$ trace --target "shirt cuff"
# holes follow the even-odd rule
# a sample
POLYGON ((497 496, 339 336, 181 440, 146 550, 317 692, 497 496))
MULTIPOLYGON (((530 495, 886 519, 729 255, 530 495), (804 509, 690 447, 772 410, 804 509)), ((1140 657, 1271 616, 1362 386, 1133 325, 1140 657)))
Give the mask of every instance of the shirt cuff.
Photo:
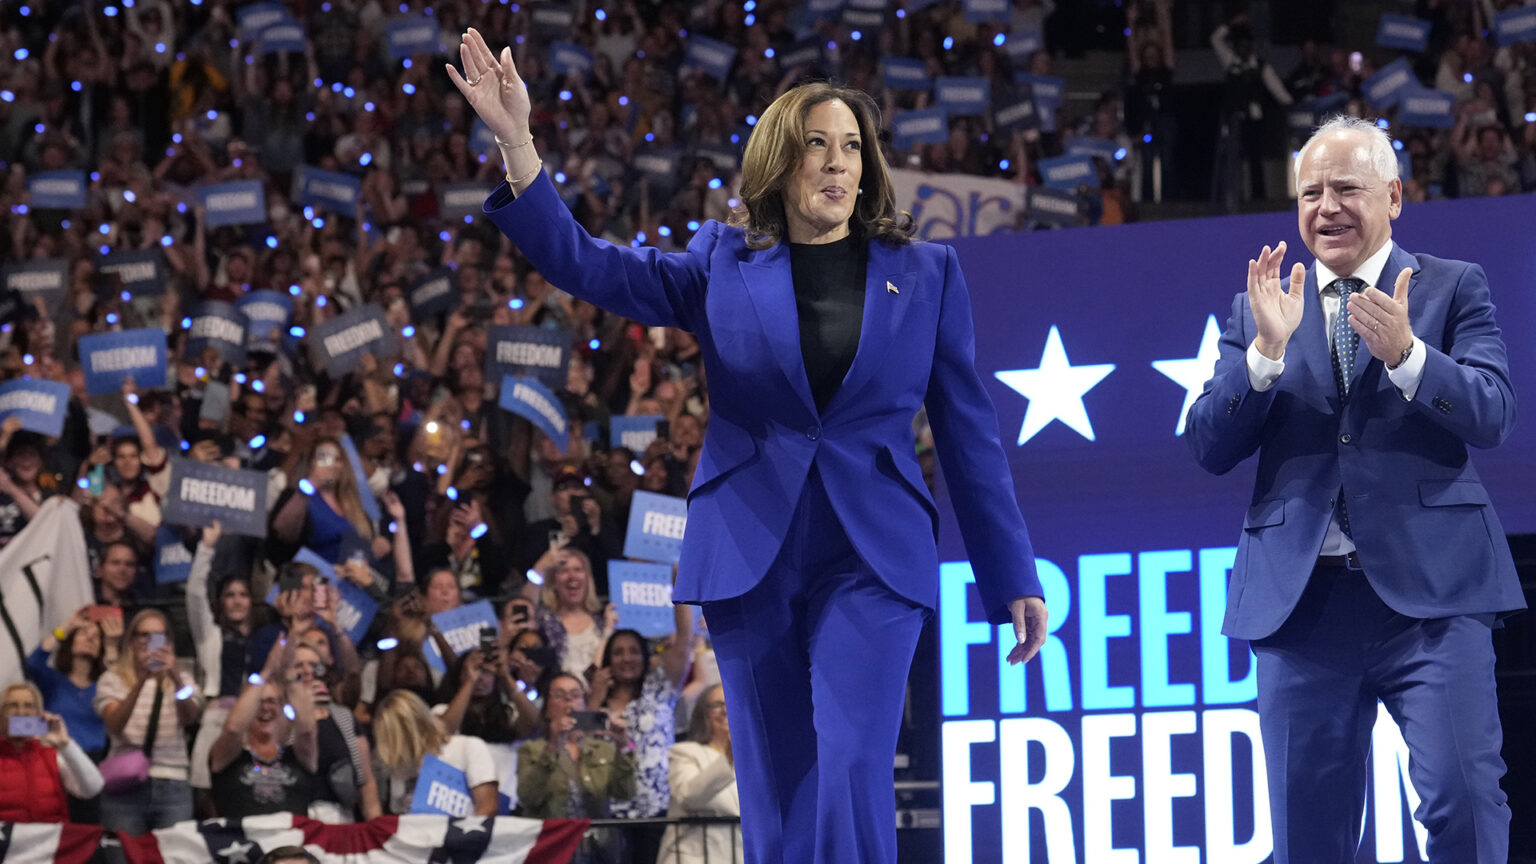
POLYGON ((1398 389, 1406 401, 1412 401, 1422 381, 1426 362, 1427 349, 1420 337, 1414 336, 1411 352, 1408 359, 1396 368, 1387 370, 1388 378, 1398 389))
POLYGON ((1281 375, 1285 367, 1283 352, 1280 360, 1273 360, 1260 353, 1256 347, 1256 343, 1250 343, 1246 353, 1246 364, 1250 387, 1257 392, 1264 392, 1271 388, 1281 375))

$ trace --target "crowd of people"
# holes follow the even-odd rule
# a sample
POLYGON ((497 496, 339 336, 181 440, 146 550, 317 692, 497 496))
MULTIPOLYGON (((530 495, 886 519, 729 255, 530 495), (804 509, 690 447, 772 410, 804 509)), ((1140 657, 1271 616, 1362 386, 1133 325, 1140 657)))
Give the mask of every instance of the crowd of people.
MULTIPOLYGON (((834 77, 876 95, 886 117, 930 105, 930 94, 885 86, 881 58, 916 57, 931 74, 988 78, 994 108, 1030 95, 1014 74, 1051 75, 1051 49, 1016 54, 1009 39, 1048 30, 1051 0, 1015 0, 1006 19, 973 21, 959 2, 887 9, 873 28, 782 2, 580 4, 556 33, 530 3, 349 1, 288 4, 307 35, 304 51, 267 51, 228 2, 6 0, 0 7, 0 149, 7 175, 0 202, 11 215, 0 249, 6 263, 61 259, 69 266, 62 298, 29 298, 0 326, 5 378, 55 379, 73 390, 62 435, 41 436, 11 416, 0 427, 0 546, 17 536, 54 495, 77 500, 95 600, 35 646, 23 670, 4 670, 4 719, 24 718, 0 744, 0 821, 88 821, 131 834, 190 818, 293 811, 336 822, 410 811, 423 760, 430 755, 465 773, 475 813, 574 816, 732 815, 736 805, 729 732, 705 634, 680 606, 671 637, 647 640, 609 604, 608 562, 623 558, 624 527, 637 490, 683 497, 698 461, 710 400, 696 340, 681 330, 644 327, 573 299, 543 278, 485 219, 444 219, 438 192, 448 183, 499 179, 501 163, 430 54, 389 59, 387 27, 395 14, 428 15, 448 37, 471 25, 512 41, 533 101, 532 128, 564 199, 594 237, 679 251, 703 221, 734 210, 735 166, 756 112, 801 79, 834 77), (515 323, 556 331, 572 345, 562 400, 573 434, 559 441, 499 407, 485 357, 491 327, 515 323), (172 457, 266 471, 271 503, 265 539, 163 520, 172 457), (292 297, 291 334, 254 340, 244 363, 186 351, 188 309, 266 289, 292 297), (139 327, 163 327, 172 361, 167 387, 88 396, 78 356, 82 336, 139 327), (402 336, 398 356, 365 356, 358 372, 334 376, 313 363, 303 333, 371 303, 402 336), (211 226, 195 189, 237 179, 263 183, 267 222, 211 226), (301 205, 291 190, 305 166, 357 176, 357 207, 342 214, 301 205), (483 598, 500 616, 493 641, 456 654, 431 617, 483 598), (337 587, 318 566, 293 560, 307 548, 382 608, 366 638, 355 643, 337 623, 337 587), (88 173, 87 206, 70 212, 30 206, 28 178, 68 168, 88 173), (159 250, 164 290, 131 296, 97 253, 159 250), (193 558, 185 583, 157 582, 152 560, 161 527, 172 529, 193 558), (414 282, 439 267, 452 272, 453 305, 422 315, 410 303, 414 282), (656 438, 639 452, 608 442, 611 418, 660 416, 656 438), (737 48, 723 81, 688 59, 690 33, 737 48), (368 516, 346 443, 382 513, 368 516), (589 58, 586 67, 553 56, 568 44, 589 58)), ((1089 219, 1106 224, 1133 218, 1154 171, 1180 148, 1206 146, 1179 133, 1171 0, 1128 4, 1126 85, 1038 129, 998 129, 993 112, 950 117, 948 141, 887 153, 893 167, 1039 183, 1038 165, 1077 135, 1116 141, 1126 155, 1103 163, 1089 219)), ((1536 42, 1498 46, 1486 32, 1493 14, 1516 3, 1421 1, 1431 47, 1414 61, 1422 82, 1456 96, 1450 129, 1400 129, 1408 200, 1536 190, 1536 42)), ((1263 158, 1280 107, 1344 94, 1340 111, 1368 115, 1360 86, 1390 56, 1371 46, 1304 45, 1299 65, 1280 76, 1259 57, 1250 22, 1238 14, 1213 37, 1228 74, 1220 195, 1277 196, 1233 167, 1263 158)), ((592 836, 587 855, 729 859, 731 829, 686 828, 592 836)))

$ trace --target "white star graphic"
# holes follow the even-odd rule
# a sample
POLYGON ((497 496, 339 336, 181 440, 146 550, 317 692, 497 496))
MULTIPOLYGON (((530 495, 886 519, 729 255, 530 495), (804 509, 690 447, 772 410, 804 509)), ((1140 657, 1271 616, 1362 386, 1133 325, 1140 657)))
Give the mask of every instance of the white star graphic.
POLYGON ((1175 436, 1181 436, 1184 432, 1188 412, 1202 391, 1205 383, 1212 376, 1219 354, 1219 345, 1221 330, 1214 315, 1209 315, 1207 321, 1197 355, 1191 358, 1173 359, 1152 361, 1151 366, 1186 390, 1185 397, 1179 414, 1175 432, 1175 436))
POLYGON ((482 832, 486 830, 485 823, 487 817, 466 817, 454 821, 463 833, 468 834, 482 832))
POLYGON ((251 842, 242 842, 235 839, 228 847, 218 850, 216 854, 231 864, 250 864, 250 852, 256 845, 251 842))
POLYGON ((1115 368, 1114 364, 1072 366, 1067 356, 1057 327, 1053 325, 1050 329, 1039 367, 1032 369, 1006 370, 993 373, 999 380, 1028 399, 1028 405, 1017 443, 1023 445, 1054 420, 1059 420, 1090 441, 1095 440, 1095 435, 1082 398, 1115 368))

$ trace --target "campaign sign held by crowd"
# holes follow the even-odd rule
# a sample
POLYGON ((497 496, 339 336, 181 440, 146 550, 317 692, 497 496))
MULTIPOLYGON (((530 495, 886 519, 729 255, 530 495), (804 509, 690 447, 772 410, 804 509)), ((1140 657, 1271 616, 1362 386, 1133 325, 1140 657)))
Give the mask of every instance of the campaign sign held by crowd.
POLYGON ((503 409, 529 420, 547 436, 563 454, 568 446, 569 436, 569 423, 566 410, 562 402, 547 388, 534 379, 508 375, 503 377, 498 405, 503 409))
POLYGON ((48 308, 55 309, 64 296, 69 284, 69 262, 55 258, 43 258, 7 264, 4 269, 4 287, 8 290, 16 290, 27 298, 40 297, 48 308))
POLYGON ((232 304, 221 301, 203 301, 192 308, 190 313, 191 323, 185 344, 184 355, 187 359, 198 360, 206 349, 212 348, 229 363, 238 367, 245 363, 245 345, 249 329, 247 316, 232 304))
POLYGON ((1503 11, 1496 16, 1494 29, 1500 46, 1507 46, 1522 42, 1536 41, 1536 6, 1525 5, 1503 11))
POLYGON ((162 504, 163 521, 170 525, 209 526, 215 521, 221 522, 225 531, 260 538, 265 537, 267 525, 267 477, 264 472, 244 470, 179 458, 172 458, 169 490, 162 504))
POLYGON ((1028 196, 1026 210, 1029 219, 1038 223, 1065 227, 1079 224, 1080 202, 1075 192, 1042 186, 1030 188, 1028 196))
POLYGON ((1011 5, 1010 0, 962 0, 962 8, 964 20, 971 23, 982 23, 990 21, 1005 22, 1009 20, 1011 5))
POLYGON ((1108 165, 1113 166, 1117 160, 1115 156, 1123 150, 1118 143, 1112 140, 1082 136, 1074 136, 1067 139, 1065 143, 1065 151, 1069 154, 1084 154, 1104 159, 1108 165))
POLYGON ((1046 186, 1067 191, 1075 190, 1080 185, 1097 186, 1098 175, 1093 162, 1093 157, 1085 154, 1070 154, 1052 158, 1039 160, 1037 166, 1046 186))
POLYGON ((383 310, 377 305, 371 303, 333 319, 315 328, 310 334, 312 352, 316 360, 331 374, 338 377, 358 368, 365 353, 374 355, 381 362, 395 353, 395 342, 383 310))
POLYGON ((398 60, 406 59, 415 54, 436 55, 440 50, 440 28, 436 19, 428 15, 413 15, 396 18, 386 25, 388 49, 393 59, 398 60))
POLYGON ((417 779, 410 812, 414 814, 440 814, 455 817, 469 816, 473 811, 473 799, 469 791, 465 772, 451 766, 435 756, 429 754, 424 757, 417 779))
POLYGON ((309 47, 303 22, 290 17, 285 17, 263 28, 256 38, 261 54, 268 54, 283 51, 302 53, 309 47))
POLYGON ((665 419, 662 415, 618 415, 610 417, 610 447, 625 447, 635 453, 637 457, 643 454, 657 436, 657 424, 665 419))
POLYGON ((610 560, 608 564, 610 596, 617 607, 622 626, 635 629, 648 639, 672 634, 676 628, 672 602, 673 568, 670 564, 619 560, 610 560))
POLYGON ((1419 87, 1419 82, 1406 58, 1399 57, 1362 82, 1362 91, 1368 103, 1379 108, 1391 108, 1397 106, 1403 94, 1419 87))
POLYGON ((11 380, 0 385, 0 421, 13 416, 17 416, 23 429, 50 436, 61 435, 70 396, 69 384, 46 379, 24 378, 11 380))
POLYGON ((266 223, 267 217, 264 189, 260 180, 249 180, 208 185, 199 189, 205 213, 205 224, 209 227, 266 223))
POLYGON ((736 49, 725 43, 690 32, 682 66, 686 69, 700 69, 720 82, 726 81, 736 56, 736 49))
POLYGON ((1380 19, 1376 36, 1376 43, 1381 46, 1416 52, 1421 52, 1426 49, 1431 28, 1431 22, 1407 16, 1390 13, 1383 13, 1380 19))
POLYGON ((549 62, 551 70, 561 75, 575 74, 585 76, 592 68, 594 61, 591 53, 581 47, 565 41, 556 41, 549 45, 549 62))
POLYGON ((144 249, 114 252, 97 258, 98 273, 118 275, 122 289, 134 296, 157 296, 164 293, 164 255, 160 248, 144 249))
POLYGON ((262 2, 241 7, 236 14, 242 38, 246 41, 254 41, 264 29, 291 17, 281 2, 262 2))
POLYGON ((1037 106, 1051 106, 1058 107, 1063 103, 1065 86, 1063 78, 1054 76, 1041 76, 1024 73, 1015 73, 1015 83, 1027 87, 1037 106))
POLYGON ((566 386, 572 339, 570 331, 521 325, 499 325, 492 327, 487 351, 485 373, 488 380, 494 381, 508 375, 524 376, 536 379, 556 392, 566 386))
POLYGON ((482 214, 484 202, 492 190, 492 186, 480 181, 460 182, 439 184, 439 216, 446 221, 461 222, 468 218, 472 219, 482 214))
MULTIPOLYGON (((333 590, 336 609, 336 624, 354 644, 361 644, 378 610, 378 605, 366 591, 338 575, 333 566, 308 547, 300 549, 293 557, 294 562, 306 563, 315 567, 333 590)), ((270 604, 275 599, 277 586, 275 584, 266 601, 270 604)))
POLYGON ((896 112, 892 116, 892 146, 899 150, 907 149, 916 144, 942 143, 947 140, 949 131, 947 111, 943 106, 930 108, 896 112))
POLYGON ((1008 36, 1005 45, 1005 49, 1010 57, 1015 63, 1021 65, 1027 62, 1030 56, 1044 49, 1043 35, 1039 29, 1030 29, 1015 32, 1008 36))
POLYGON ((980 115, 988 110, 991 92, 989 79, 982 77, 942 76, 935 79, 934 88, 934 95, 938 103, 945 108, 950 115, 980 115))
POLYGON ((933 77, 928 73, 925 62, 916 58, 890 57, 881 61, 882 80, 887 88, 894 89, 925 91, 932 89, 933 77))
POLYGON ((246 346, 250 347, 275 344, 280 341, 287 328, 291 315, 292 304, 289 295, 276 291, 262 290, 248 293, 236 301, 235 308, 247 317, 246 346))
POLYGON ((26 182, 31 209, 81 209, 87 205, 87 180, 85 172, 80 170, 58 170, 35 173, 26 182))
POLYGON ((324 170, 310 165, 302 165, 295 174, 293 181, 295 196, 301 206, 309 206, 348 216, 355 215, 360 192, 361 178, 349 174, 324 170))
POLYGON ((687 518, 687 503, 685 499, 636 490, 633 496, 623 552, 626 557, 675 564, 679 561, 687 518))
POLYGON ((176 530, 168 525, 160 525, 156 532, 154 556, 154 574, 156 582, 160 584, 184 582, 188 579, 193 559, 193 552, 189 550, 176 530))
POLYGON ((488 627, 500 631, 495 611, 488 600, 480 600, 432 615, 432 620, 456 655, 462 655, 479 646, 481 628, 488 627))
POLYGON ((553 37, 569 36, 575 20, 574 10, 568 5, 556 3, 540 3, 532 6, 531 20, 534 30, 540 35, 546 38, 553 37))
POLYGON ((1398 122, 1403 126, 1434 128, 1451 128, 1455 122, 1453 111, 1455 100, 1454 94, 1434 89, 1415 87, 1403 93, 1399 103, 1398 122))
POLYGON ((166 333, 158 327, 87 335, 78 340, 79 355, 86 380, 87 392, 92 395, 120 392, 124 379, 131 377, 139 389, 163 388, 166 384, 166 333))
POLYGON ((1038 129, 1040 122, 1040 116, 1033 99, 1028 97, 1003 106, 994 113, 994 121, 999 131, 1027 130, 1038 129))
POLYGON ((445 312, 452 308, 456 300, 456 293, 454 287, 454 270, 444 267, 435 269, 417 278, 412 284, 409 295, 413 320, 419 322, 430 316, 445 312))

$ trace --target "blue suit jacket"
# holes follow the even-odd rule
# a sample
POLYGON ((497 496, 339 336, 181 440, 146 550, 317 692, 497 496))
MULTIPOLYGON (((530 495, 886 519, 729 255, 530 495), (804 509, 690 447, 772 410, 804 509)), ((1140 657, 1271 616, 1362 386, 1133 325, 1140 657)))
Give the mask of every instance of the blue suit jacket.
POLYGON ((682 328, 697 334, 710 383, 710 420, 693 484, 674 600, 697 603, 742 595, 761 580, 778 554, 813 462, 848 536, 865 562, 892 590, 931 609, 937 596, 937 509, 923 480, 913 447, 912 420, 925 402, 939 455, 987 615, 995 624, 1011 621, 1005 604, 1019 595, 1041 595, 1032 548, 1016 502, 992 404, 975 369, 973 324, 969 296, 953 248, 926 242, 898 247, 870 243, 862 331, 853 365, 823 413, 815 407, 803 361, 787 244, 756 252, 747 248, 743 231, 714 221, 705 223, 682 254, 619 246, 588 236, 543 175, 515 201, 504 182, 487 200, 484 210, 551 284, 603 308, 648 325, 682 328))
POLYGON ((1233 571, 1223 632, 1235 638, 1257 639, 1274 633, 1293 610, 1313 569, 1341 488, 1346 492, 1352 535, 1366 578, 1388 606, 1405 615, 1422 618, 1516 610, 1525 607, 1505 534, 1468 455, 1468 445, 1487 449, 1505 440, 1515 421, 1515 398, 1484 272, 1476 265, 1408 253, 1395 245, 1380 281, 1389 286, 1405 266, 1414 269, 1408 301, 1412 328, 1428 349, 1422 382, 1410 403, 1391 382, 1382 363, 1360 343, 1348 403, 1340 406, 1314 268, 1306 276, 1304 317, 1285 350, 1285 370, 1272 388, 1262 393, 1250 389, 1244 352, 1257 333, 1245 293, 1235 297, 1214 374, 1188 415, 1187 440, 1202 467, 1221 475, 1258 450, 1258 472, 1233 571))

